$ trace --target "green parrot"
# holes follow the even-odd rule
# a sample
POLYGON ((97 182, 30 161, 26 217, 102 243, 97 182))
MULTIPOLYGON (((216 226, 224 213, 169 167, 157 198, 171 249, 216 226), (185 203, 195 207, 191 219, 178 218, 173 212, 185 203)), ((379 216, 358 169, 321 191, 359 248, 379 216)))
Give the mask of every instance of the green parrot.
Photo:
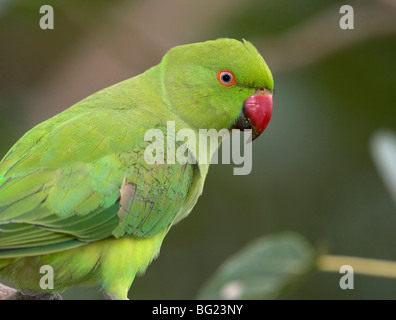
POLYGON ((22 295, 54 299, 59 293, 76 284, 97 285, 107 299, 126 299, 135 276, 144 273, 150 262, 158 256, 163 239, 171 227, 189 214, 202 192, 209 163, 160 163, 148 164, 143 154, 151 142, 145 140, 145 133, 150 129, 161 129, 166 137, 167 121, 174 121, 176 130, 186 128, 198 133, 199 129, 252 129, 253 140, 265 130, 272 113, 273 77, 263 58, 250 42, 223 38, 215 40, 174 47, 165 54, 160 63, 141 74, 95 93, 27 132, 9 151, 0 163, 0 276, 13 282, 22 295), (43 275, 40 271, 42 266, 50 266, 53 271, 53 288, 39 286, 43 275))

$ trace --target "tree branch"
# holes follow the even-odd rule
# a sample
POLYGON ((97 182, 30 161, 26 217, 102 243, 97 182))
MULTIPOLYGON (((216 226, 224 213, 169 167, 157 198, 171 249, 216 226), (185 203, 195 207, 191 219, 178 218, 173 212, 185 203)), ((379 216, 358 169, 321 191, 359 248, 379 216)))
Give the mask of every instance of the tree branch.
POLYGON ((250 39, 265 56, 266 60, 270 66, 273 73, 285 72, 310 66, 333 54, 368 40, 396 33, 395 12, 395 6, 380 5, 383 2, 390 2, 384 0, 380 3, 371 1, 362 1, 353 5, 355 17, 355 30, 342 30, 339 26, 339 20, 341 16, 339 12, 340 5, 337 4, 317 13, 317 14, 292 28, 280 34, 273 35, 264 39, 259 38, 255 39, 250 39))
POLYGON ((15 300, 15 299, 17 295, 17 290, 10 287, 4 285, 0 283, 0 300, 15 300))
POLYGON ((57 292, 53 293, 35 293, 23 292, 23 293, 13 288, 4 285, 0 283, 0 300, 63 300, 62 296, 58 293, 57 292))
POLYGON ((341 266, 346 265, 352 266, 355 273, 364 275, 382 277, 392 278, 396 278, 396 262, 392 261, 373 259, 347 256, 327 255, 323 255, 317 258, 317 266, 320 271, 327 272, 339 272, 341 266))

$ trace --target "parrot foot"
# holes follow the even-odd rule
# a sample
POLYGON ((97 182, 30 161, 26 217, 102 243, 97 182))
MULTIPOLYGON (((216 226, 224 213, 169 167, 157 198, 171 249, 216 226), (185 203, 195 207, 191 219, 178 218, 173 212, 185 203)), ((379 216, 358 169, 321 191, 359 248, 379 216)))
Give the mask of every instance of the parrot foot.
MULTIPOLYGON (((103 297, 104 295, 105 300, 119 300, 119 298, 118 297, 114 295, 110 295, 105 292, 103 292, 103 297)), ((125 300, 129 300, 130 299, 126 297, 125 300)))
POLYGON ((14 294, 8 297, 7 300, 63 300, 62 296, 58 293, 49 293, 41 294, 27 293, 23 293, 19 291, 14 294))
POLYGON ((103 295, 106 301, 107 300, 118 300, 116 296, 112 295, 110 295, 104 292, 103 295))

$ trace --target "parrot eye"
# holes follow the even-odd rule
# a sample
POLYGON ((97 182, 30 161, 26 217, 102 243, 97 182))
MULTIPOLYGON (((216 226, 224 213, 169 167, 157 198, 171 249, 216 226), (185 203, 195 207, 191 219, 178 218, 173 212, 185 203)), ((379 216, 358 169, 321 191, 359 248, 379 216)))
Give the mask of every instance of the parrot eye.
POLYGON ((230 86, 234 84, 235 82, 235 76, 230 70, 224 69, 226 70, 220 70, 217 74, 217 78, 220 83, 221 84, 225 86, 230 86))

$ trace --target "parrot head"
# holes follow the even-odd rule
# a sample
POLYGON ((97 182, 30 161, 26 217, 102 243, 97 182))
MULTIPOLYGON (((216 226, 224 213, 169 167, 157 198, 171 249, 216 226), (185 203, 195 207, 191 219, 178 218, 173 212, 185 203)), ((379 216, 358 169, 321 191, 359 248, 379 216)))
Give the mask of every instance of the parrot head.
POLYGON ((211 41, 174 47, 164 56, 162 66, 162 87, 164 100, 170 109, 175 112, 187 123, 195 129, 238 129, 242 130, 251 129, 253 140, 261 134, 269 123, 272 113, 273 102, 272 98, 273 88, 273 80, 271 72, 262 57, 250 42, 224 38, 211 41))

